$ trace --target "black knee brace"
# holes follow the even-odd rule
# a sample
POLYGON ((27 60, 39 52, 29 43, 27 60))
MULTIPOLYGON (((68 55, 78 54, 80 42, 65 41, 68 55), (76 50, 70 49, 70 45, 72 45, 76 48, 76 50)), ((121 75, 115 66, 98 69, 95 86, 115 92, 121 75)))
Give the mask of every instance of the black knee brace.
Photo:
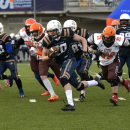
POLYGON ((81 83, 80 88, 77 89, 77 91, 81 91, 82 90, 85 88, 83 83, 81 83))
POLYGON ((117 79, 112 79, 111 82, 111 87, 118 86, 118 84, 117 79))
POLYGON ((59 79, 61 84, 62 84, 63 88, 68 82, 69 81, 65 78, 61 78, 59 79))
POLYGON ((118 84, 120 80, 118 76, 116 78, 117 80, 117 82, 118 84))

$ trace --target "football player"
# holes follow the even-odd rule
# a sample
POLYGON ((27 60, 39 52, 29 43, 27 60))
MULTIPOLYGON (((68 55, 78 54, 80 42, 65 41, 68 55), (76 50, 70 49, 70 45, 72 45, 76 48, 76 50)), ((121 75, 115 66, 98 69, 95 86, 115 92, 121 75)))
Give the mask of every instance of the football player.
MULTIPOLYGON (((119 55, 120 61, 120 65, 118 73, 118 76, 122 77, 123 69, 124 64, 126 63, 128 68, 129 79, 126 80, 129 80, 130 78, 130 46, 122 46, 121 48, 120 46, 119 55)), ((120 17, 120 25, 117 26, 116 30, 116 34, 124 36, 128 39, 129 43, 130 41, 130 28, 129 19, 129 15, 127 14, 122 14, 120 17)))
MULTIPOLYGON (((80 75, 81 81, 85 80, 87 81, 92 80, 96 77, 97 78, 99 77, 88 75, 88 71, 91 65, 92 61, 92 54, 89 54, 90 58, 89 60, 87 59, 86 61, 85 57, 82 57, 83 51, 83 47, 81 42, 78 42, 73 40, 71 44, 72 44, 72 49, 74 53, 75 59, 76 57, 77 65, 76 70, 79 75, 80 75)), ((63 27, 66 28, 71 28, 72 32, 73 31, 80 36, 84 37, 87 40, 89 36, 89 34, 88 30, 78 27, 77 28, 77 23, 73 20, 67 20, 66 22, 65 20, 63 27)), ((83 90, 81 90, 81 95, 79 96, 79 100, 82 101, 84 101, 85 97, 85 89, 83 90)))
MULTIPOLYGON (((25 22, 25 27, 22 28, 19 32, 20 38, 17 43, 16 48, 19 48, 20 45, 22 45, 26 44, 28 47, 29 48, 31 49, 32 45, 32 42, 30 36, 30 27, 33 23, 37 23, 36 22, 34 19, 30 18, 28 18, 25 22)), ((35 77, 40 84, 44 87, 46 91, 40 95, 47 95, 51 94, 49 92, 43 83, 40 77, 39 72, 37 65, 37 62, 39 62, 38 56, 34 55, 36 54, 31 54, 31 51, 30 54, 30 63, 31 69, 34 73, 35 77)), ((48 72, 47 75, 47 76, 52 78, 56 85, 57 85, 59 81, 58 80, 56 76, 55 75, 48 72)))
POLYGON ((75 74, 75 70, 77 66, 76 60, 74 56, 74 54, 72 50, 72 43, 71 45, 72 40, 74 40, 82 43, 83 45, 83 55, 86 59, 90 59, 90 56, 88 55, 87 48, 87 44, 86 39, 74 33, 70 28, 64 29, 63 30, 61 24, 59 21, 55 20, 52 20, 48 22, 47 26, 47 30, 48 36, 45 36, 43 40, 43 45, 42 60, 48 62, 48 60, 53 59, 51 58, 55 59, 56 63, 59 65, 61 74, 60 75, 60 82, 61 84, 64 88, 68 102, 68 103, 65 107, 61 108, 61 110, 66 111, 75 111, 75 106, 72 97, 72 92, 71 85, 73 86, 79 91, 83 90, 86 87, 94 85, 98 85, 103 89, 104 89, 104 85, 95 80, 93 81, 95 82, 89 81, 82 81, 81 83, 76 73, 75 74), (54 50, 52 53, 47 54, 49 49, 55 46, 57 47, 59 51, 56 54, 54 50))
POLYGON ((116 31, 113 27, 109 26, 107 26, 103 31, 102 33, 95 33, 91 35, 88 39, 88 42, 96 46, 97 48, 97 50, 94 50, 90 45, 89 52, 93 54, 100 55, 99 58, 100 64, 102 71, 103 76, 111 85, 112 95, 113 93, 111 100, 110 98, 110 102, 117 106, 118 104, 118 94, 117 96, 118 90, 118 83, 120 83, 124 86, 125 86, 128 92, 130 91, 129 81, 127 79, 125 80, 118 77, 117 75, 120 63, 118 59, 118 54, 120 46, 128 46, 130 45, 128 41, 125 37, 120 35, 116 35, 116 31))
MULTIPOLYGON (((19 90, 19 97, 24 97, 24 93, 23 91, 21 79, 18 76, 18 74, 16 64, 14 55, 12 55, 12 51, 11 38, 9 35, 4 32, 4 28, 1 22, 0 24, 0 75, 2 75, 7 69, 7 68, 11 71, 11 75, 10 78, 14 79, 16 83, 19 90)), ((13 80, 11 80, 10 84, 10 88, 13 84, 13 80)))
MULTIPOLYGON (((44 64, 47 64, 43 61, 42 60, 42 49, 43 51, 42 43, 44 36, 47 35, 46 30, 45 32, 45 28, 43 28, 43 26, 39 23, 33 23, 30 27, 30 34, 31 32, 30 36, 33 43, 32 42, 32 46, 30 50, 31 54, 32 54, 36 55, 38 60, 37 61, 36 63, 35 63, 38 70, 39 70, 39 74, 44 84, 48 90, 50 92, 51 96, 48 100, 49 102, 53 101, 58 100, 59 97, 56 95, 53 89, 50 81, 48 80, 47 75, 48 71, 47 71, 48 69, 46 68, 45 68, 44 64), (44 75, 45 71, 46 73, 46 78, 44 75)), ((55 64, 54 62, 52 69, 52 70, 55 69, 58 73, 55 74, 59 74, 55 76, 59 77, 60 75, 60 70, 58 64, 56 67, 55 64)), ((59 80, 57 84, 58 86, 59 84, 59 80)), ((49 66, 47 67, 49 68, 49 66)))

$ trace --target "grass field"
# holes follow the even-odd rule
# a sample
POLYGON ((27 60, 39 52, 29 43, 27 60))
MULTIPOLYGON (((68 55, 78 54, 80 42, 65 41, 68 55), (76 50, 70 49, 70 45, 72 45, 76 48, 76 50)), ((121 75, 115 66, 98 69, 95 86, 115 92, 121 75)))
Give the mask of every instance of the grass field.
MULTIPOLYGON (((63 101, 64 99, 67 102, 64 90, 61 85, 57 86, 54 83, 50 78, 50 80, 56 93, 59 97, 59 100, 52 102, 48 102, 49 95, 47 96, 41 96, 44 90, 35 79, 33 73, 30 68, 29 62, 27 63, 17 63, 18 71, 23 84, 24 94, 25 92, 25 98, 19 98, 19 94, 15 82, 11 88, 10 87, 4 88, 4 81, 1 81, 0 84, 3 87, 0 91, 0 130, 130 130, 130 102, 129 97, 130 99, 130 94, 126 92, 125 87, 121 86, 119 89, 118 96, 127 99, 125 100, 119 100, 119 106, 113 106, 109 100, 112 96, 110 84, 105 81, 101 81, 105 84, 106 89, 103 90, 96 86, 92 86, 86 89, 86 97, 84 102, 74 102, 76 107, 76 111, 62 111, 61 108, 65 105, 63 101), (37 102, 30 102, 29 99, 35 99, 37 102)), ((97 67, 95 60, 90 68, 90 74, 98 73, 101 69, 97 67)), ((78 98, 81 93, 73 88, 73 98, 78 98)), ((122 74, 124 78, 128 78, 128 70, 125 64, 123 69, 126 74, 122 74)), ((6 74, 10 74, 9 70, 7 70, 6 74)))

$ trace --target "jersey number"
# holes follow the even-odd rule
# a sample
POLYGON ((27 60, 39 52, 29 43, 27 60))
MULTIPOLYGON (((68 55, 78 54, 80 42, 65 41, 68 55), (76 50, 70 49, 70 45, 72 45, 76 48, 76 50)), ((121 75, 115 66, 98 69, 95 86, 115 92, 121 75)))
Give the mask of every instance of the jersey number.
POLYGON ((79 47, 82 51, 83 49, 83 47, 81 43, 77 44, 73 44, 72 47, 73 52, 75 53, 79 51, 79 47))
POLYGON ((107 56, 107 59, 111 59, 115 54, 113 51, 112 53, 108 54, 110 53, 103 53, 101 57, 104 58, 107 56))

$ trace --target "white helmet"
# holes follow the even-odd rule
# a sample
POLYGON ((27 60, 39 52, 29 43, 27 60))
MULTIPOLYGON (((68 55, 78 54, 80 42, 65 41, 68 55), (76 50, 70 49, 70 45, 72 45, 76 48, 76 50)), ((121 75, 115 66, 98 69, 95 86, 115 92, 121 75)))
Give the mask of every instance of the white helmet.
POLYGON ((129 23, 130 16, 127 14, 125 13, 121 15, 120 18, 120 25, 123 26, 127 26, 129 23), (126 20, 128 22, 121 22, 122 20, 126 20))
POLYGON ((14 32, 13 34, 12 32, 10 35, 11 38, 14 38, 15 36, 14 32))
POLYGON ((4 28, 1 22, 0 25, 0 34, 1 36, 4 32, 4 28))
POLYGON ((16 40, 19 40, 20 38, 19 34, 16 34, 15 36, 16 40))
POLYGON ((77 23, 73 20, 67 20, 66 22, 65 20, 63 27, 66 28, 70 27, 73 32, 74 30, 74 33, 77 29, 77 23))
MULTIPOLYGON (((53 38, 57 38, 61 33, 62 29, 61 23, 57 20, 52 20, 48 22, 47 25, 47 32, 55 30, 58 30, 57 34, 53 36, 53 38)), ((49 36, 49 33, 48 34, 49 36)))

